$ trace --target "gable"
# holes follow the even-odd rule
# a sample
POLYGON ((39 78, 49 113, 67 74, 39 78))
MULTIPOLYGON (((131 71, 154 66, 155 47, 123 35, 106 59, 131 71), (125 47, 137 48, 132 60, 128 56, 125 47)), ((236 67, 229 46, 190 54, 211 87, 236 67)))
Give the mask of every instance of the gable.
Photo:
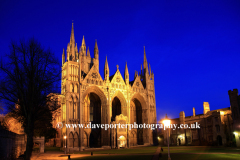
POLYGON ((94 64, 84 79, 83 82, 87 83, 88 80, 92 80, 103 81, 103 80, 99 72, 96 70, 94 64))
POLYGON ((122 76, 119 70, 117 70, 113 76, 111 80, 111 84, 112 83, 124 84, 125 86, 125 81, 124 81, 122 76))
POLYGON ((144 89, 144 88, 139 76, 137 77, 136 77, 135 81, 133 83, 132 88, 137 88, 144 89))

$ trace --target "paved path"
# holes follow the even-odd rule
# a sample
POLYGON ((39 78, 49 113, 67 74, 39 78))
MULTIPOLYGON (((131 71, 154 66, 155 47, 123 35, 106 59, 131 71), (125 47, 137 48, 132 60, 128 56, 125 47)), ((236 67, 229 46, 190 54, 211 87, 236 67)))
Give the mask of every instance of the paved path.
MULTIPOLYGON (((63 153, 55 152, 55 153, 53 152, 51 153, 33 153, 31 159, 32 160, 54 160, 58 159, 62 160, 60 159, 64 160, 65 158, 65 160, 69 158, 66 156, 61 156, 65 154, 63 153)), ((76 158, 90 156, 90 154, 70 154, 71 156, 71 158, 76 158)))
MULTIPOLYGON (((63 156, 64 154, 64 152, 54 151, 47 151, 49 152, 41 153, 32 153, 32 155, 31 160, 59 160, 57 159, 62 160, 67 160, 68 158, 67 156, 63 156)), ((125 153, 117 154, 112 153, 114 154, 109 153, 111 154, 95 154, 97 153, 93 154, 93 156, 97 156, 114 155, 112 156, 121 155, 153 155, 153 153, 140 153, 142 154, 136 153, 129 153, 123 154, 125 153)), ((71 156, 71 158, 77 158, 91 156, 90 153, 88 154, 70 154, 71 156)), ((155 154, 154 152, 153 160, 158 160, 160 151, 161 149, 161 147, 158 147, 156 150, 155 154), (155 157, 157 158, 154 158, 155 157)))
POLYGON ((161 150, 161 147, 159 146, 156 151, 154 155, 153 156, 152 160, 159 160, 159 154, 161 150))

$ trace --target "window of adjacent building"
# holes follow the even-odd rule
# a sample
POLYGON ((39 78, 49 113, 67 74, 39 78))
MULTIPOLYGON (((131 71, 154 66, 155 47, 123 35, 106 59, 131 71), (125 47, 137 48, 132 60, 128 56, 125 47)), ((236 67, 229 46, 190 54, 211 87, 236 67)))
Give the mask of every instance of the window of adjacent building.
POLYGON ((212 132, 212 127, 210 125, 208 128, 208 132, 212 132))
POLYGON ((208 118, 207 121, 209 123, 211 123, 211 118, 208 118))
POLYGON ((218 123, 218 117, 215 117, 215 122, 218 123))

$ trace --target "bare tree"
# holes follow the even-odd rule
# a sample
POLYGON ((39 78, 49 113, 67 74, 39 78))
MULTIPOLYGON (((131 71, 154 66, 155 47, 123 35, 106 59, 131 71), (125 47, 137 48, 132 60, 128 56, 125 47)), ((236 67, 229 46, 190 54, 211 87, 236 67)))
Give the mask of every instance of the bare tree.
POLYGON ((42 47, 40 43, 33 38, 32 37, 29 41, 12 42, 10 46, 10 52, 5 57, 4 61, 1 61, 0 68, 1 79, 0 80, 0 97, 8 108, 23 125, 24 131, 27 135, 27 141, 25 159, 30 160, 32 152, 34 131, 41 126, 41 121, 44 127, 44 115, 49 113, 47 112, 55 109, 59 106, 47 108, 47 103, 53 100, 51 96, 47 96, 48 94, 57 90, 55 86, 60 80, 60 63, 51 51, 42 47))

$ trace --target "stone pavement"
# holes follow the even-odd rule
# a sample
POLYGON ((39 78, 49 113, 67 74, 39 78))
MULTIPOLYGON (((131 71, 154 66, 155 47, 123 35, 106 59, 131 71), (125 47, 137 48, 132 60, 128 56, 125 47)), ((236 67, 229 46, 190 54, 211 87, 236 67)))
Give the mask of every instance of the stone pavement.
MULTIPOLYGON (((68 158, 67 156, 63 156, 64 154, 65 153, 57 152, 49 152, 45 153, 33 153, 31 159, 32 160, 58 160, 56 159, 62 160, 60 159, 64 160, 67 160, 68 158)), ((74 158, 81 157, 92 156, 89 154, 70 154, 71 156, 71 158, 74 158)), ((67 155, 69 155, 68 153, 67 155)))
POLYGON ((161 151, 161 147, 159 146, 156 151, 152 159, 153 160, 159 160, 159 154, 161 151))
MULTIPOLYGON (((32 153, 32 155, 31 160, 59 160, 57 159, 62 160, 67 160, 68 158, 67 156, 63 156, 64 154, 64 152, 56 151, 47 151, 49 152, 41 153, 32 153)), ((139 155, 138 153, 134 153, 118 154, 96 154, 95 152, 94 156, 98 156, 111 155, 139 155)), ((70 154, 71 156, 71 158, 77 158, 91 156, 90 154, 70 154)), ((159 159, 159 155, 161 148, 162 147, 158 147, 155 152, 152 160, 157 160, 159 159)), ((145 153, 139 154, 141 155, 152 155, 154 154, 148 153, 144 154, 145 153)), ((68 153, 67 155, 69 155, 68 153)))

